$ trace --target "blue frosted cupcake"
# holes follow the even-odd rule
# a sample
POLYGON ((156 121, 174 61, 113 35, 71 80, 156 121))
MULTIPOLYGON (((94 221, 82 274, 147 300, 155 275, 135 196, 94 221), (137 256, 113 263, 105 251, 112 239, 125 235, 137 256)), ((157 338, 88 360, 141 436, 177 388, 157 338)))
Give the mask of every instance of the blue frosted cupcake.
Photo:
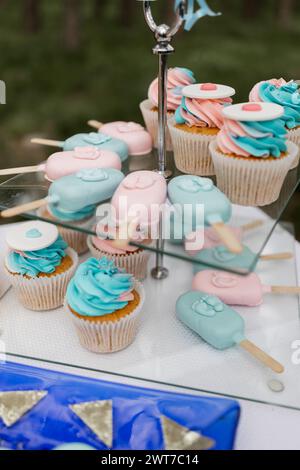
MULTIPOLYGON (((249 98, 251 102, 261 102, 274 103, 280 105, 284 108, 284 112, 281 118, 283 121, 288 133, 288 139, 293 142, 300 148, 300 100, 299 85, 294 81, 287 82, 282 78, 280 79, 271 79, 266 81, 262 81, 256 84, 251 91, 249 98)), ((295 168, 299 162, 299 152, 297 157, 293 163, 292 168, 295 168)))
POLYGON ((9 250, 5 262, 6 273, 21 303, 27 308, 31 310, 43 311, 55 309, 63 305, 67 286, 74 273, 78 263, 78 256, 59 235, 57 227, 44 222, 34 221, 15 226, 9 230, 6 236, 6 239, 9 250))
POLYGON ((114 263, 106 258, 99 259, 91 258, 79 266, 67 289, 65 306, 71 316, 77 331, 80 342, 83 347, 95 353, 110 353, 124 349, 132 343, 136 336, 138 329, 141 310, 144 303, 144 290, 141 284, 135 280, 133 276, 116 267, 114 263))

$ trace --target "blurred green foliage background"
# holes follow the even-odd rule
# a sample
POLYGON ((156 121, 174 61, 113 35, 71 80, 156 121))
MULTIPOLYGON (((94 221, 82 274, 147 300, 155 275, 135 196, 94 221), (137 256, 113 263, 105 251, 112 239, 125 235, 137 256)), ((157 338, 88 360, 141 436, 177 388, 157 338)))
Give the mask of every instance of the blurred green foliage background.
MULTIPOLYGON (((1 167, 38 163, 50 153, 49 149, 37 147, 28 144, 30 137, 42 136, 61 140, 76 133, 88 131, 87 120, 93 118, 106 122, 119 119, 142 121, 138 104, 146 97, 149 84, 157 74, 157 58, 151 54, 154 39, 144 21, 141 1, 131 0, 0 0, 0 78, 7 84, 7 104, 0 107, 0 149, 1 167)), ((176 53, 170 57, 170 66, 183 66, 193 69, 198 81, 223 83, 233 86, 237 91, 236 101, 246 100, 251 87, 259 80, 282 76, 287 79, 300 79, 299 47, 300 39, 300 0, 207 0, 211 7, 223 13, 222 17, 201 19, 190 33, 182 32, 178 34, 175 41, 176 53)), ((173 0, 158 0, 152 4, 155 15, 163 21, 171 22, 173 0)))

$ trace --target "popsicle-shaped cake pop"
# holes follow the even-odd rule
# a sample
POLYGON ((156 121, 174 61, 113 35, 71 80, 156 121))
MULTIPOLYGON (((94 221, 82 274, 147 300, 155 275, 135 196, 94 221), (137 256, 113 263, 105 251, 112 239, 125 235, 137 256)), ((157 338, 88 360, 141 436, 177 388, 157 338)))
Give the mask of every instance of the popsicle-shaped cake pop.
POLYGON ((107 150, 99 150, 94 147, 76 147, 74 151, 57 152, 49 157, 46 162, 36 166, 32 166, 0 170, 0 176, 13 174, 37 172, 44 172, 46 180, 53 181, 73 173, 82 169, 97 168, 114 168, 121 171, 122 164, 118 154, 107 150))
POLYGON ((157 173, 145 170, 131 173, 124 179, 114 194, 112 201, 112 205, 116 212, 117 221, 121 223, 125 223, 135 220, 136 226, 140 225, 144 227, 159 223, 160 207, 166 200, 167 194, 167 184, 165 178, 157 173))
POLYGON ((89 133, 83 133, 77 134, 69 138, 64 141, 60 141, 47 139, 35 138, 31 140, 32 143, 42 145, 53 147, 57 147, 63 149, 63 151, 71 151, 79 147, 85 147, 90 146, 100 150, 104 150, 116 153, 118 154, 122 162, 128 158, 128 147, 124 140, 120 140, 107 135, 100 132, 93 132, 89 133))
POLYGON ((192 207, 192 215, 191 232, 198 229, 197 223, 197 209, 200 205, 204 205, 204 222, 206 226, 210 226, 214 229, 231 252, 239 254, 242 250, 242 246, 232 230, 224 224, 229 223, 232 213, 232 206, 229 200, 213 183, 211 179, 190 175, 184 175, 173 178, 168 187, 168 195, 172 204, 180 204, 182 207, 186 205, 192 207))
POLYGON ((151 135, 147 132, 143 126, 139 124, 134 122, 130 122, 118 121, 104 124, 98 121, 91 120, 87 123, 92 127, 98 129, 101 133, 105 134, 114 138, 120 139, 126 143, 129 149, 129 154, 133 156, 145 155, 151 152, 153 147, 153 143, 151 135))
POLYGON ((176 309, 177 317, 187 326, 199 335, 206 342, 218 350, 225 350, 238 345, 246 350, 265 365, 277 373, 281 373, 285 370, 283 366, 255 345, 246 339, 245 332, 245 324, 243 318, 234 310, 225 304, 217 297, 209 295, 201 291, 189 291, 180 297, 176 304, 176 309))
POLYGON ((293 254, 289 252, 276 253, 268 255, 263 255, 259 256, 251 251, 247 246, 243 246, 243 250, 241 253, 237 254, 231 252, 223 245, 219 245, 214 248, 199 251, 193 258, 197 262, 193 263, 194 273, 206 270, 210 265, 217 269, 224 270, 238 270, 242 272, 248 271, 255 268, 257 261, 265 261, 288 260, 293 258, 293 254))
POLYGON ((269 286, 263 285, 260 279, 256 273, 252 273, 246 276, 239 275, 221 271, 206 270, 196 274, 193 280, 192 288, 208 294, 216 296, 225 303, 229 305, 235 305, 253 307, 261 305, 265 294, 287 294, 294 295, 300 293, 300 287, 292 286, 269 286))
MULTIPOLYGON (((194 232, 189 235, 188 239, 185 239, 185 249, 189 254, 194 255, 199 251, 203 249, 210 249, 223 244, 222 240, 216 231, 213 228, 209 227, 204 229, 204 240, 203 237, 203 228, 200 229, 198 235, 198 231, 194 232)), ((264 222, 258 219, 243 225, 239 226, 230 226, 232 231, 240 242, 242 242, 245 233, 255 229, 262 226, 264 222)))
POLYGON ((53 215, 62 220, 71 220, 82 219, 82 215, 88 217, 94 214, 97 205, 106 200, 111 198, 113 194, 125 176, 119 171, 111 168, 103 169, 84 169, 74 174, 66 176, 55 181, 51 184, 46 198, 6 210, 1 213, 2 217, 12 217, 47 205, 53 215))

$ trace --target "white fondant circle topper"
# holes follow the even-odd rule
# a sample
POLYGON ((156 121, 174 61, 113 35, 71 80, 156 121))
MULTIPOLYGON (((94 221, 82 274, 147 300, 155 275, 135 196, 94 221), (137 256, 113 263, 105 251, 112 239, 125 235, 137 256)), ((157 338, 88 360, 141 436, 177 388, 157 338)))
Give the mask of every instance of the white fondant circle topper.
POLYGON ((9 229, 6 235, 6 242, 10 249, 20 251, 37 251, 48 247, 54 243, 57 239, 59 234, 58 230, 56 226, 42 221, 29 221, 9 229))
POLYGON ((277 119, 283 115, 284 111, 283 107, 274 103, 254 102, 249 103, 243 103, 225 107, 222 112, 225 118, 237 121, 243 121, 247 122, 256 121, 267 121, 277 119))
POLYGON ((182 92, 183 96, 188 98, 199 99, 221 99, 228 98, 232 96, 236 93, 234 88, 225 85, 206 83, 196 84, 187 86, 183 88, 182 92))

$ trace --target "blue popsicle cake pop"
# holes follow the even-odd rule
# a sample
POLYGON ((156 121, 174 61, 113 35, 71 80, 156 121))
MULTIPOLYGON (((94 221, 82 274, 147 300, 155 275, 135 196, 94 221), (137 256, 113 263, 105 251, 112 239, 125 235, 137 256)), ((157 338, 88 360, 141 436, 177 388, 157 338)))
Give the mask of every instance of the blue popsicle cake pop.
POLYGON ((64 141, 58 141, 46 139, 41 139, 37 138, 30 141, 33 143, 57 147, 61 148, 65 151, 72 151, 79 147, 94 147, 100 150, 106 150, 114 152, 118 154, 122 162, 126 160, 129 154, 129 150, 127 144, 123 141, 104 134, 102 133, 93 132, 89 133, 83 133, 77 134, 69 138, 64 141))
POLYGON ((230 220, 232 213, 232 206, 228 198, 216 187, 211 179, 190 175, 182 175, 174 178, 168 185, 168 195, 172 204, 190 207, 192 211, 192 219, 190 224, 184 227, 184 235, 186 236, 190 233, 200 228, 197 221, 197 216, 200 205, 203 205, 204 211, 204 225, 213 227, 229 250, 234 253, 239 253, 243 250, 240 242, 230 228, 225 225, 230 220))
POLYGON ((253 253, 248 247, 244 246, 242 253, 236 254, 229 251, 223 244, 214 248, 201 250, 193 258, 197 261, 193 264, 194 274, 207 269, 210 266, 223 271, 230 270, 237 270, 242 272, 246 272, 255 267, 259 258, 257 254, 253 253))
POLYGON ((242 317, 234 310, 222 302, 219 298, 200 291, 189 291, 181 296, 177 301, 176 306, 177 317, 188 327, 200 336, 206 342, 216 349, 221 350, 225 350, 238 345, 246 350, 268 367, 278 373, 284 372, 284 367, 252 343, 245 338, 245 323, 242 317))
POLYGON ((54 216, 63 221, 77 221, 92 216, 95 212, 97 205, 111 198, 117 188, 125 177, 119 170, 107 168, 109 169, 88 169, 82 170, 74 174, 59 179, 52 183, 49 189, 48 196, 44 199, 1 212, 3 217, 9 217, 48 205, 50 211, 54 216))

